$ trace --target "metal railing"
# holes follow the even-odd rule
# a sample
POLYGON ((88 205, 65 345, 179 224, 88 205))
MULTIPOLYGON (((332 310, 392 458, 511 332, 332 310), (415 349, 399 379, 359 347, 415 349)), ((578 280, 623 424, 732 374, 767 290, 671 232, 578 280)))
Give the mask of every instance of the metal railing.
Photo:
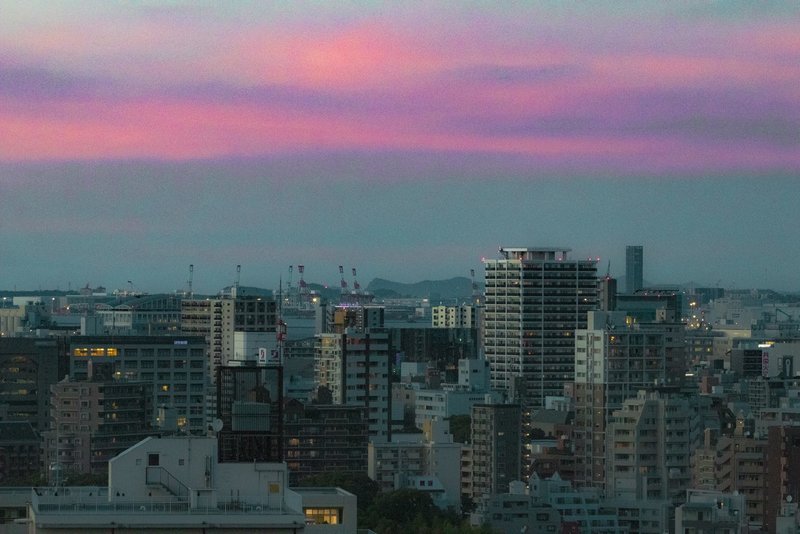
POLYGON ((189 490, 187 486, 163 467, 157 466, 147 466, 146 471, 146 484, 158 484, 177 497, 185 499, 189 498, 189 490))

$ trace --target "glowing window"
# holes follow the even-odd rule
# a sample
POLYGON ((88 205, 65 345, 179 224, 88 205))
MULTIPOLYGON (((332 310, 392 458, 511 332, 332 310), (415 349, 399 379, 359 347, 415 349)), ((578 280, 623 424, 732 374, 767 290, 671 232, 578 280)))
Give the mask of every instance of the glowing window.
POLYGON ((341 524, 342 509, 340 508, 304 508, 304 512, 307 524, 341 524))
POLYGON ((84 356, 88 356, 89 352, 87 348, 75 348, 73 351, 73 356, 77 356, 81 357, 84 356))

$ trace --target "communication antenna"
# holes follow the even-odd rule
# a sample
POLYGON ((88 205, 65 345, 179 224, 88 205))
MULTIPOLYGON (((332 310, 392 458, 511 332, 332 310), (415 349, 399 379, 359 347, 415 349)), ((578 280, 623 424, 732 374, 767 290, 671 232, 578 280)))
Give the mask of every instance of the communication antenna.
POLYGON ((192 263, 189 266, 188 290, 189 298, 193 298, 193 272, 194 268, 192 263))

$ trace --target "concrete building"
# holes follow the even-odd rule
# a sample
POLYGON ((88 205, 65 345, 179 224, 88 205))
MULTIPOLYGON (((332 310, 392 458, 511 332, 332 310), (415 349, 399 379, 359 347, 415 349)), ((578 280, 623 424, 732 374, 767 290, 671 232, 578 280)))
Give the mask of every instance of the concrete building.
POLYGON ((520 380, 519 397, 525 412, 544 406, 545 397, 563 395, 564 383, 574 380, 574 330, 586 328, 586 313, 597 306, 597 287, 596 264, 594 260, 571 260, 567 258, 568 248, 507 248, 500 248, 501 260, 485 260, 486 280, 486 297, 484 331, 485 354, 491 369, 491 388, 508 392, 514 388, 515 381, 520 380))
POLYGON ((368 452, 368 476, 379 483, 383 491, 390 491, 405 488, 411 488, 428 493, 439 508, 459 510, 461 497, 461 444, 453 442, 452 436, 449 431, 449 422, 441 420, 433 420, 425 423, 422 434, 395 434, 390 442, 380 443, 370 442, 368 452))
POLYGON ((153 393, 151 383, 116 381, 99 382, 73 381, 66 378, 50 387, 51 417, 50 429, 43 433, 44 465, 47 469, 51 482, 58 483, 73 474, 103 474, 107 472, 109 460, 154 433, 153 393))
POLYGON ((630 245, 626 247, 626 294, 633 294, 637 291, 643 288, 643 246, 639 245, 630 245))
POLYGON ((239 355, 239 359, 247 359, 251 354, 243 339, 239 338, 240 344, 235 343, 235 333, 267 333, 276 334, 277 322, 276 302, 271 291, 258 288, 242 287, 234 287, 227 293, 214 298, 204 299, 189 299, 181 301, 181 330, 185 335, 203 336, 208 344, 208 362, 209 372, 212 383, 216 381, 216 371, 220 366, 227 365, 239 355))
POLYGON ((576 526, 574 532, 598 534, 616 534, 627 531, 621 528, 616 513, 605 506, 600 497, 600 493, 594 488, 586 488, 574 489, 570 482, 562 480, 558 473, 547 479, 540 478, 534 473, 529 482, 529 491, 535 502, 551 506, 559 512, 563 524, 571 524, 576 526))
POLYGON ((367 471, 369 437, 367 420, 364 405, 328 405, 303 403, 295 399, 286 399, 284 413, 284 456, 288 466, 291 484, 295 485, 307 477, 333 471, 340 473, 363 473, 367 471))
POLYGON ((29 422, 0 422, 0 485, 7 486, 11 484, 19 485, 41 473, 41 459, 40 455, 41 439, 29 422))
POLYGON ((701 532, 711 534, 746 534, 751 531, 748 526, 745 508, 746 496, 736 493, 727 493, 716 491, 688 490, 685 503, 677 508, 675 514, 675 533, 701 532))
POLYGON ((624 401, 622 409, 614 412, 607 430, 606 499, 620 501, 663 501, 675 505, 680 504, 691 481, 691 454, 699 444, 699 419, 696 408, 687 397, 676 393, 652 391, 640 391, 636 397, 624 401))
POLYGON ((177 335, 180 330, 181 306, 181 299, 178 295, 164 294, 146 295, 127 296, 110 303, 96 304, 94 311, 95 315, 100 319, 99 330, 85 333, 84 335, 133 335, 154 336, 177 335))
POLYGON ((800 500, 800 426, 774 426, 769 428, 766 456, 767 458, 766 469, 765 530, 769 533, 796 531, 798 514, 797 505, 800 500), (792 530, 780 530, 778 526, 783 526, 788 523, 792 530), (784 507, 792 504, 792 515, 787 513, 784 507))
POLYGON ((315 361, 315 376, 317 385, 329 391, 333 404, 360 405, 366 409, 369 425, 370 439, 377 441, 389 441, 391 434, 391 390, 390 377, 392 365, 392 357, 389 350, 388 335, 382 328, 347 328, 341 333, 325 333, 317 335, 317 345, 315 361))
POLYGON ((58 488, 33 492, 29 508, 28 533, 109 532, 125 533, 147 529, 153 532, 226 532, 340 534, 355 532, 357 523, 356 499, 353 495, 335 488, 292 490, 287 487, 288 474, 284 463, 218 463, 217 441, 212 437, 147 438, 115 458, 109 463, 109 483, 107 488, 58 488))
POLYGON ((511 492, 492 496, 481 503, 476 511, 470 515, 470 522, 475 528, 487 524, 493 531, 514 533, 519 532, 529 534, 548 534, 561 531, 562 524, 560 513, 550 505, 538 502, 535 498, 527 493, 522 482, 517 481, 511 484, 511 492))
POLYGON ((521 473, 521 446, 520 423, 521 413, 520 406, 515 404, 479 404, 472 407, 471 434, 472 498, 476 501, 486 496, 508 492, 510 481, 519 480, 521 473))
POLYGON ((152 384, 153 404, 156 410, 161 406, 174 409, 180 430, 194 433, 206 433, 206 401, 205 394, 208 383, 206 360, 206 343, 204 338, 173 336, 77 336, 70 339, 69 349, 70 379, 76 381, 111 381, 115 379, 152 384))
POLYGON ((473 328, 474 324, 475 307, 470 304, 462 304, 458 306, 445 306, 443 305, 431 307, 431 324, 433 328, 473 328))
POLYGON ((624 311, 610 312, 591 311, 588 315, 588 328, 575 331, 575 418, 574 427, 576 456, 583 468, 576 473, 576 483, 583 486, 595 486, 602 490, 604 486, 606 458, 606 429, 614 411, 621 409, 625 400, 636 395, 638 391, 659 384, 673 383, 677 379, 682 380, 686 370, 683 324, 668 322, 639 323, 624 311))
POLYGON ((49 394, 50 386, 55 383, 68 372, 67 344, 64 338, 45 339, 0 337, 0 414, 0 421, 12 421, 29 422, 35 430, 40 432, 49 428, 50 410, 49 394))

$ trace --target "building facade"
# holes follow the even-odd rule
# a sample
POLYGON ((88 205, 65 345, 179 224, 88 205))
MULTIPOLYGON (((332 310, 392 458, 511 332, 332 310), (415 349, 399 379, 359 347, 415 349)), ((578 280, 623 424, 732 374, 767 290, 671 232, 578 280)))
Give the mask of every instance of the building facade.
POLYGON ((485 496, 508 492, 510 483, 521 478, 521 453, 520 448, 521 440, 520 429, 521 410, 519 404, 479 404, 472 407, 471 436, 472 499, 477 500, 485 496))
POLYGON ((643 288, 643 246, 639 245, 630 245, 626 247, 626 294, 632 294, 643 288))
POLYGON ((388 333, 381 328, 369 328, 362 330, 354 328, 347 328, 341 333, 324 333, 318 335, 315 359, 315 377, 317 386, 329 392, 333 404, 358 405, 365 408, 369 426, 370 440, 387 441, 391 435, 391 388, 390 377, 392 366, 392 358, 390 354, 388 333))
POLYGON ((206 401, 205 392, 209 383, 206 364, 206 343, 204 338, 198 337, 164 336, 77 336, 71 338, 69 347, 70 379, 76 381, 110 381, 118 379, 134 382, 142 382, 152 385, 153 405, 156 410, 160 407, 174 408, 179 428, 192 433, 206 433, 206 401))
POLYGON ((564 384, 574 379, 574 330, 586 328, 587 312, 597 306, 597 287, 596 264, 594 260, 576 261, 567 258, 568 249, 544 248, 500 248, 502 259, 485 261, 486 279, 486 298, 484 326, 485 355, 490 365, 492 388, 504 391, 513 390, 515 381, 519 380, 521 394, 519 399, 525 409, 544 407, 546 396, 562 396, 564 384))
POLYGON ((119 380, 104 382, 72 381, 67 378, 51 386, 51 428, 43 433, 44 445, 44 464, 48 471, 52 482, 63 481, 64 477, 71 474, 106 474, 109 460, 153 433, 153 403, 152 384, 119 380))

